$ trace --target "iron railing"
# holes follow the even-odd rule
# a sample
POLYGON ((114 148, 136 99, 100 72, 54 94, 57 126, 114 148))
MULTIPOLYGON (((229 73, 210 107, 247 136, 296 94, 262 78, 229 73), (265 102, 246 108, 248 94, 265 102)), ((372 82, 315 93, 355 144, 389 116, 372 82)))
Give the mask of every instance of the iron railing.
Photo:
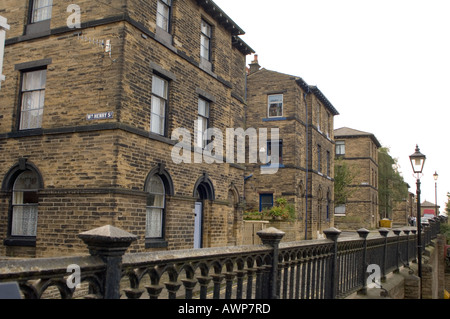
MULTIPOLYGON (((113 299, 122 298, 135 299, 139 298, 228 299, 328 299, 343 298, 356 291, 365 292, 371 264, 379 268, 381 282, 387 274, 416 260, 417 238, 415 229, 409 228, 394 230, 380 229, 378 233, 371 233, 365 229, 360 229, 355 236, 340 237, 341 232, 334 228, 324 231, 327 239, 280 243, 284 233, 271 227, 257 233, 264 244, 258 245, 127 254, 126 250, 136 237, 109 225, 79 235, 89 247, 90 256, 72 257, 0 260, 0 282, 17 282, 23 297, 28 299, 51 298, 98 298, 113 299)), ((436 218, 423 230, 423 245, 429 245, 439 232, 440 219, 436 218)))

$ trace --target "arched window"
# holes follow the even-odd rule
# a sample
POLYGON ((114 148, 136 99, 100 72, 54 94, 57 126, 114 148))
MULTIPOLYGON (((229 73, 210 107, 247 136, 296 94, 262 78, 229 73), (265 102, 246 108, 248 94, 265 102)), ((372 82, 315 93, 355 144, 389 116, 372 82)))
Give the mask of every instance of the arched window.
POLYGON ((164 221, 165 199, 165 189, 164 184, 160 176, 154 173, 147 181, 146 185, 145 190, 148 194, 147 196, 146 215, 146 238, 155 239, 162 239, 164 236, 164 221))
POLYGON ((36 237, 38 210, 38 199, 39 179, 36 173, 27 169, 18 175, 14 182, 12 190, 12 205, 11 228, 11 236, 32 237, 36 237))

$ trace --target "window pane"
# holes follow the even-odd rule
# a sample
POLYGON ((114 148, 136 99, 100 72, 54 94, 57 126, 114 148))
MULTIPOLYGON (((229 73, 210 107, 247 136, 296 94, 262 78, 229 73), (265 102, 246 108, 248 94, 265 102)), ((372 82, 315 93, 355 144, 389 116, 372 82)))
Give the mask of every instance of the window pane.
POLYGON ((153 175, 149 180, 147 183, 145 191, 153 194, 164 195, 165 191, 164 190, 164 185, 160 177, 156 175, 153 175))
POLYGON ((23 78, 22 91, 25 91, 40 90, 45 88, 46 76, 46 71, 48 70, 41 70, 37 71, 27 72, 23 74, 23 78))
POLYGON ((32 110, 36 110, 42 108, 44 104, 45 95, 45 91, 35 91, 31 92, 27 92, 22 95, 22 111, 32 110))
POLYGON ((266 194, 264 195, 260 195, 260 205, 261 211, 265 209, 271 209, 269 208, 273 207, 273 194, 266 194))
POLYGON ((210 40, 206 38, 206 37, 202 35, 201 40, 201 57, 205 59, 209 60, 209 56, 210 40))
POLYGON ((207 119, 201 116, 199 116, 197 122, 197 146, 202 148, 206 146, 206 142, 208 142, 204 139, 206 132, 207 128, 207 119))
POLYGON ((339 141, 337 142, 336 143, 336 154, 339 155, 344 155, 345 153, 345 142, 339 141))
POLYGON ((267 98, 269 98, 269 103, 276 103, 281 102, 282 104, 283 100, 283 95, 271 95, 267 98))
POLYGON ((164 80, 156 76, 153 76, 152 81, 152 93, 157 95, 165 99, 167 99, 167 81, 164 80))
POLYGON ((32 23, 47 20, 51 18, 52 8, 52 0, 34 0, 33 2, 32 23))
POLYGON ((37 190, 39 187, 38 178, 34 172, 30 171, 25 171, 19 175, 16 179, 14 183, 13 188, 14 191, 25 190, 37 190))
POLYGON ((146 225, 146 238, 161 238, 162 236, 162 221, 163 211, 162 209, 154 208, 147 208, 146 225))
MULTIPOLYGON (((166 4, 162 3, 164 2, 158 1, 157 10, 157 26, 158 26, 166 31, 169 31, 169 22, 170 8, 167 3, 166 4)), ((168 1, 163 1, 166 2, 167 2, 168 1)))
POLYGON ((204 117, 209 118, 209 102, 206 101, 202 99, 199 99, 198 104, 198 114, 204 117))
POLYGON ((164 135, 164 124, 161 118, 161 117, 158 116, 154 114, 152 115, 151 124, 151 132, 154 133, 161 135, 164 135))
POLYGON ((146 238, 162 238, 162 224, 165 195, 164 185, 162 180, 158 175, 153 175, 147 183, 145 190, 149 193, 147 199, 147 206, 146 229, 146 238))
POLYGON ((282 104, 271 104, 269 107, 269 116, 272 117, 282 116, 282 104))
POLYGON ((152 96, 152 100, 151 121, 150 126, 151 132, 156 133, 162 135, 164 135, 165 129, 165 101, 155 96, 152 96))
POLYGON ((46 70, 35 71, 23 73, 22 88, 22 96, 20 129, 27 129, 40 128, 42 124, 42 119, 45 97, 46 74, 46 70))
POLYGON ((283 97, 282 93, 277 95, 272 95, 268 96, 268 105, 269 103, 268 112, 268 116, 271 117, 279 117, 283 116, 283 97))
POLYGON ((201 32, 209 38, 211 37, 211 26, 207 23, 204 21, 202 21, 201 24, 201 32))
POLYGON ((43 109, 39 109, 37 110, 27 111, 23 111, 21 114, 20 130, 41 128, 42 126, 42 121, 43 109))
POLYGON ((31 206, 14 206, 13 209, 11 235, 16 236, 36 236, 37 221, 37 217, 38 207, 35 205, 31 206))
POLYGON ((25 171, 18 176, 13 186, 13 197, 12 202, 13 208, 12 225, 11 234, 14 236, 36 236, 38 205, 37 207, 38 197, 37 189, 39 188, 37 175, 30 171, 25 171))
POLYGON ((147 198, 147 206, 151 207, 164 208, 164 194, 149 194, 147 198))
POLYGON ((152 99, 152 108, 151 113, 160 116, 164 116, 165 114, 165 101, 162 99, 155 96, 153 96, 152 99))

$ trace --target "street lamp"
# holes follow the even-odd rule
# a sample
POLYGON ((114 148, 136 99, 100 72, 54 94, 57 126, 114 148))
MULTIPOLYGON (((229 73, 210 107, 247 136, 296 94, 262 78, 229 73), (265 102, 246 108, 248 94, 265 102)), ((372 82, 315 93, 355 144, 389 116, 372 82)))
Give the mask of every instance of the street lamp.
POLYGON ((438 217, 437 196, 437 185, 438 175, 436 171, 434 175, 433 176, 433 177, 435 181, 435 217, 438 217))
POLYGON ((418 235, 417 239, 418 267, 418 275, 420 279, 422 276, 422 254, 421 231, 421 213, 420 190, 420 176, 422 173, 423 168, 426 158, 426 156, 421 153, 418 146, 416 145, 415 153, 410 156, 410 159, 413 171, 416 175, 417 197, 417 231, 418 235))

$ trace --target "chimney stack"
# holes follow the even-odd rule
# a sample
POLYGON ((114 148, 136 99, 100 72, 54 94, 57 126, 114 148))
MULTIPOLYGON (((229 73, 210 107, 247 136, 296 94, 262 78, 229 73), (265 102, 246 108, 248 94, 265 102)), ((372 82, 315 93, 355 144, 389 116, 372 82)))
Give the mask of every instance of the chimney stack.
POLYGON ((249 74, 251 74, 258 71, 261 67, 258 62, 258 56, 256 53, 254 56, 254 60, 250 63, 249 67, 249 74))

